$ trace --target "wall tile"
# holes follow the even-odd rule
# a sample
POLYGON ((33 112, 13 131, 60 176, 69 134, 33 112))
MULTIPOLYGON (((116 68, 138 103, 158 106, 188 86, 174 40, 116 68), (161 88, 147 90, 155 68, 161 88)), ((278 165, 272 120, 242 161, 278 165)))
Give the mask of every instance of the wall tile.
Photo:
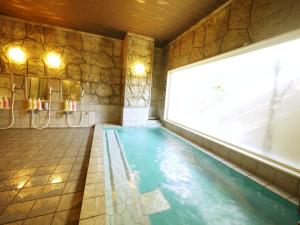
POLYGON ((299 179, 296 178, 292 176, 280 171, 276 171, 275 177, 274 180, 274 184, 277 185, 287 191, 291 193, 297 194, 297 190, 299 182, 299 179))

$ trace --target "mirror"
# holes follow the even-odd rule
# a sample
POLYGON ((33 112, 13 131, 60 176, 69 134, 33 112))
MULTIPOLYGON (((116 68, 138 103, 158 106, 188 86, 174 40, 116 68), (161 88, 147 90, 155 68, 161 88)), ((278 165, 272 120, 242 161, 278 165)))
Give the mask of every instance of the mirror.
POLYGON ((49 86, 49 80, 50 79, 46 78, 28 77, 28 79, 27 83, 29 88, 28 89, 28 97, 33 99, 34 98, 46 99, 48 98, 49 86))
POLYGON ((10 98, 11 96, 11 81, 9 76, 7 75, 0 74, 0 96, 5 97, 6 97, 10 98))
POLYGON ((80 81, 76 81, 64 80, 62 82, 62 88, 63 100, 75 100, 80 101, 80 81))

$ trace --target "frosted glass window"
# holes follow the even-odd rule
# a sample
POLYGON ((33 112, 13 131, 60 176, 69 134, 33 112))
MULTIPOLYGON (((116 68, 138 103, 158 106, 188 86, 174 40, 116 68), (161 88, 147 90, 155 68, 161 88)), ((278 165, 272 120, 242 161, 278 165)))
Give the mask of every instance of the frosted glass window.
POLYGON ((176 70, 169 72, 167 110, 166 119, 177 123, 217 138, 292 167, 298 171, 300 170, 300 39, 279 44, 212 62, 195 64, 189 67, 176 70))

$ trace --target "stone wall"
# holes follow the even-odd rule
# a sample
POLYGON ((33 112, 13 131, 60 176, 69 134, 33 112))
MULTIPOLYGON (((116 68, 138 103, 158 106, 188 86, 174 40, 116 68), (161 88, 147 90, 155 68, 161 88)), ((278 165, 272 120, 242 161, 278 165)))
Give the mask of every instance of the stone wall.
POLYGON ((232 0, 221 7, 180 36, 169 45, 168 60, 168 70, 172 69, 211 57, 253 43, 287 32, 300 27, 300 1, 294 0, 232 0))
POLYGON ((152 77, 151 98, 150 109, 149 116, 152 118, 159 118, 159 109, 162 104, 164 100, 164 88, 165 86, 163 72, 163 67, 162 63, 163 59, 163 49, 157 48, 154 49, 153 70, 152 77))
POLYGON ((129 107, 149 107, 150 103, 151 94, 151 90, 152 72, 153 59, 154 39, 134 34, 128 33, 125 39, 124 46, 124 63, 123 78, 125 91, 124 94, 124 106, 129 107), (144 74, 138 75, 134 74, 134 67, 137 62, 144 65, 145 70, 144 74))
MULTIPOLYGON (((0 76, 6 76, 12 69, 15 75, 13 80, 16 84, 16 122, 14 127, 30 127, 30 121, 29 114, 26 110, 25 85, 25 77, 31 76, 38 77, 51 77, 51 85, 53 88, 52 101, 53 99, 52 127, 65 126, 65 116, 62 111, 60 83, 62 79, 80 81, 81 87, 87 93, 84 97, 85 107, 85 126, 89 126, 96 122, 120 122, 121 87, 122 65, 122 57, 123 41, 96 35, 44 25, 31 23, 0 16, 0 76), (28 59, 24 65, 18 66, 12 66, 8 62, 7 51, 10 46, 21 46, 25 51, 28 59), (63 64, 60 69, 54 71, 48 69, 44 62, 44 58, 47 53, 52 51, 57 52, 62 58, 63 64)), ((6 125, 10 116, 8 111, 1 110, 0 126, 6 125)), ((78 117, 79 113, 75 113, 74 118, 78 117)), ((44 117, 41 114, 36 117, 44 117)))
MULTIPOLYGON (((163 50, 167 52, 167 63, 164 75, 167 76, 167 71, 195 62, 199 61, 260 41, 300 28, 300 1, 296 0, 231 0, 181 35, 167 46, 163 50)), ((253 170, 251 172, 259 177, 259 179, 263 178, 268 183, 268 187, 272 187, 275 192, 282 189, 295 195, 300 194, 300 190, 297 191, 297 184, 299 184, 299 175, 295 176, 293 171, 282 168, 275 164, 271 165, 269 161, 249 157, 235 147, 230 146, 226 146, 202 134, 197 134, 188 129, 167 121, 163 121, 165 127, 217 154, 218 155, 233 162, 237 165, 250 171, 250 167, 247 162, 251 162, 253 170), (266 171, 272 171, 272 178, 266 176, 266 171), (278 174, 278 181, 273 177, 278 174)), ((285 198, 287 197, 285 192, 285 198)))
POLYGON ((124 41, 123 58, 124 61, 123 66, 123 75, 124 97, 124 104, 123 113, 122 124, 128 126, 138 126, 146 124, 149 116, 149 110, 151 99, 152 71, 153 64, 154 44, 154 39, 147 37, 130 33, 127 33, 124 41), (144 67, 144 72, 141 74, 135 74, 134 68, 136 64, 142 64, 144 67))
MULTIPOLYGON (((280 0, 276 1, 270 0, 231 0, 219 8, 178 37, 168 45, 164 47, 163 51, 166 54, 162 58, 161 64, 163 68, 163 79, 164 89, 163 93, 166 93, 166 87, 167 71, 221 54, 225 53, 256 42, 300 28, 300 1, 294 0, 280 0)), ((159 108, 161 120, 163 118, 164 106, 164 100, 159 108)))

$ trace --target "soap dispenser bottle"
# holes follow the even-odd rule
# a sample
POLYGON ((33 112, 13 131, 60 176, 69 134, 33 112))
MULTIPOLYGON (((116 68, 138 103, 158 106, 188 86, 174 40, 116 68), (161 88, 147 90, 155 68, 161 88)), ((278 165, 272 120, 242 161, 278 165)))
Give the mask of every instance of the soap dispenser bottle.
POLYGON ((42 103, 40 99, 41 98, 38 98, 37 103, 37 108, 38 110, 42 110, 42 103))
POLYGON ((9 109, 9 101, 7 97, 5 97, 3 104, 3 108, 5 109, 9 109))
POLYGON ((0 98, 0 109, 3 109, 3 99, 1 95, 0 98))
POLYGON ((47 101, 43 99, 43 108, 44 110, 48 110, 49 109, 49 105, 47 101))
POLYGON ((67 113, 68 110, 68 105, 69 107, 68 102, 68 100, 65 100, 64 108, 64 112, 65 110, 67 113))
POLYGON ((72 111, 73 107, 72 100, 69 100, 69 107, 68 105, 69 111, 72 111))
POLYGON ((28 109, 30 112, 33 108, 32 107, 33 102, 32 104, 32 100, 33 99, 29 98, 28 103, 28 109))
POLYGON ((34 97, 32 104, 32 109, 35 110, 37 109, 37 102, 35 98, 34 97))
POLYGON ((77 111, 77 104, 75 100, 73 100, 73 111, 77 111))

